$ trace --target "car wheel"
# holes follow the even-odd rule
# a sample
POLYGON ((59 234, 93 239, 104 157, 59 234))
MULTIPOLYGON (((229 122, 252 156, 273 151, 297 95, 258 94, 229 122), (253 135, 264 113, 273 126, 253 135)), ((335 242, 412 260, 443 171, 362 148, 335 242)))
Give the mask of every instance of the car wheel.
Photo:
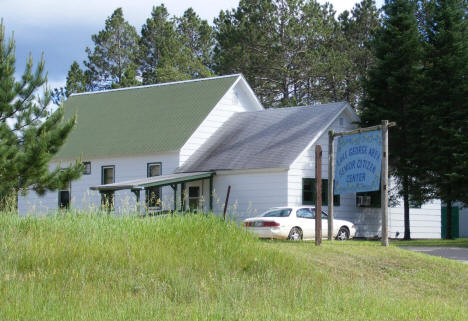
POLYGON ((302 240, 303 236, 302 231, 301 229, 297 227, 293 227, 290 232, 288 238, 288 240, 294 240, 292 241, 302 240))
POLYGON ((339 230, 336 237, 337 240, 347 240, 349 239, 349 235, 350 233, 347 227, 343 226, 339 229, 339 230))

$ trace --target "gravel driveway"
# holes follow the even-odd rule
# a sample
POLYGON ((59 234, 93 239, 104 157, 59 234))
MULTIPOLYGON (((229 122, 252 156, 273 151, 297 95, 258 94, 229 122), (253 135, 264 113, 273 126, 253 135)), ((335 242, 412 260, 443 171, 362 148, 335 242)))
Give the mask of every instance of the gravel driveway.
POLYGON ((452 247, 440 247, 418 246, 402 246, 401 248, 408 250, 413 251, 424 253, 430 255, 442 257, 463 262, 468 264, 468 248, 452 247))

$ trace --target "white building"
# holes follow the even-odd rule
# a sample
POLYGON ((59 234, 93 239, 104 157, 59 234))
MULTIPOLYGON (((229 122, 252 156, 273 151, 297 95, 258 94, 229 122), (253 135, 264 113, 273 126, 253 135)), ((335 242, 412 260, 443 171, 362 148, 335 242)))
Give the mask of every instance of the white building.
MULTIPOLYGON (((240 219, 255 215, 273 206, 299 206, 314 203, 314 173, 315 169, 314 148, 319 143, 323 150, 324 206, 326 202, 328 131, 332 129, 339 132, 354 129, 358 117, 349 105, 343 102, 304 107, 265 110, 241 74, 218 77, 71 95, 65 104, 66 118, 77 114, 77 126, 50 166, 54 168, 78 160, 85 162, 87 169, 81 178, 71 183, 69 189, 40 196, 32 192, 18 198, 19 215, 53 212, 62 207, 86 210, 100 209, 101 203, 110 200, 116 213, 133 212, 138 208, 146 211, 197 208, 204 211, 222 212, 228 187, 231 186, 228 210, 229 216, 240 219)), ((354 221, 358 237, 372 237, 380 234, 380 196, 375 194, 370 197, 358 197, 354 194, 342 195, 335 200, 335 217, 354 221)), ((440 238, 440 203, 435 202, 418 209, 411 209, 412 238, 440 238)), ((399 207, 389 209, 390 237, 403 236, 403 208, 399 207)))

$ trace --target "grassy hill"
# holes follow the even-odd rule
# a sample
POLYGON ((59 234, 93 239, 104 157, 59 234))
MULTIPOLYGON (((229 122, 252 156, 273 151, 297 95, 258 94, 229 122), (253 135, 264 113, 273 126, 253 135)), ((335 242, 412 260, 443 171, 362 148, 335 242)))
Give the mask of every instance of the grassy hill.
POLYGON ((0 320, 466 320, 468 313, 468 265, 443 259, 405 251, 395 247, 383 248, 374 243, 353 241, 326 243, 319 248, 308 242, 295 243, 285 242, 259 241, 234 224, 227 224, 214 217, 194 216, 140 219, 90 215, 66 215, 61 217, 36 219, 20 219, 14 216, 0 214, 0 320))

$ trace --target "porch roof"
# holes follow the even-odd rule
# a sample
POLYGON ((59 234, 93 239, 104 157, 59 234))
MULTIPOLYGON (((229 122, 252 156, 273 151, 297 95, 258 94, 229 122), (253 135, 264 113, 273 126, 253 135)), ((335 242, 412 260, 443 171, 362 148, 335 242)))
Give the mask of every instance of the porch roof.
POLYGON ((135 190, 139 190, 150 187, 162 186, 193 181, 211 177, 216 174, 214 171, 207 171, 203 172, 177 173, 157 176, 134 180, 125 181, 116 183, 99 185, 90 187, 91 190, 97 190, 101 192, 110 191, 122 190, 126 189, 135 190))

